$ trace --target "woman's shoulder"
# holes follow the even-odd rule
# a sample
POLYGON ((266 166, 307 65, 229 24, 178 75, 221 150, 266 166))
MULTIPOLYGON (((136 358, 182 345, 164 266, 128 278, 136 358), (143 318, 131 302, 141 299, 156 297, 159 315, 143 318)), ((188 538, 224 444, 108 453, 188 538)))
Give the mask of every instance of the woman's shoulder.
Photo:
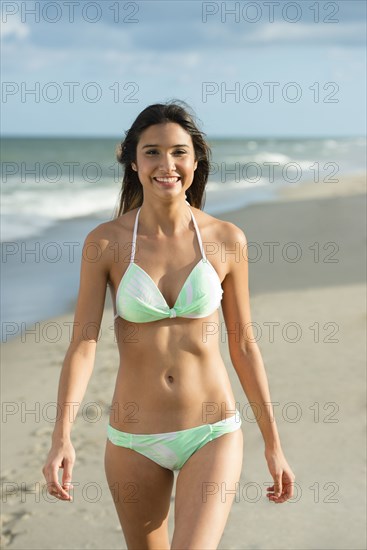
POLYGON ((214 239, 218 238, 223 242, 224 240, 227 244, 238 242, 246 243, 246 237, 244 231, 238 226, 232 222, 218 218, 203 211, 195 208, 193 210, 201 231, 204 231, 209 237, 214 239))
POLYGON ((105 243, 106 246, 111 240, 115 241, 117 240, 121 241, 125 238, 131 238, 130 232, 131 233, 133 229, 134 215, 137 209, 134 209, 114 219, 103 222, 98 225, 89 232, 86 238, 86 241, 92 240, 97 241, 101 244, 105 243))
POLYGON ((121 238, 125 232, 132 232, 134 223, 135 216, 137 208, 132 209, 117 218, 101 223, 95 227, 88 233, 87 237, 91 237, 97 239, 108 239, 112 237, 116 237, 118 234, 121 238))

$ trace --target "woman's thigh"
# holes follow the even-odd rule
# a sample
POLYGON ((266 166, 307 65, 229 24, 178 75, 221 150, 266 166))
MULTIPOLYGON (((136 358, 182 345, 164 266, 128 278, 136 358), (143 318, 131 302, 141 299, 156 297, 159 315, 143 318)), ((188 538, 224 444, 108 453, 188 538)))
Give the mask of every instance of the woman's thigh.
POLYGON ((222 435, 206 444, 192 455, 180 471, 177 478, 175 500, 175 529, 171 549, 216 549, 220 541, 236 493, 239 494, 239 488, 238 484, 241 474, 243 458, 243 434, 241 428, 236 431, 222 435))
POLYGON ((105 454, 105 470, 107 479, 128 548, 134 550, 156 549, 165 550, 170 548, 168 534, 168 519, 174 476, 172 471, 162 467, 150 459, 131 449, 114 445, 107 439, 105 454))

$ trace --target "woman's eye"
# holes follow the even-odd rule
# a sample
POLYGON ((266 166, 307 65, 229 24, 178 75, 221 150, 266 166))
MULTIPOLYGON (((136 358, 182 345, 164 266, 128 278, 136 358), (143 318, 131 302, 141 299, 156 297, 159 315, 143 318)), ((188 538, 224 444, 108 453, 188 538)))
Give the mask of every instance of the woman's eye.
MULTIPOLYGON (((182 149, 177 149, 177 151, 175 151, 174 150, 173 155, 180 157, 183 155, 186 155, 187 151, 185 151, 182 149)), ((159 155, 159 151, 156 150, 158 149, 148 149, 148 151, 146 151, 146 154, 150 156, 157 155, 159 155)))
MULTIPOLYGON (((146 154, 151 156, 159 153, 158 152, 157 150, 148 150, 146 153, 146 154)), ((186 154, 186 151, 182 150, 181 150, 174 151, 173 155, 182 155, 186 154)))

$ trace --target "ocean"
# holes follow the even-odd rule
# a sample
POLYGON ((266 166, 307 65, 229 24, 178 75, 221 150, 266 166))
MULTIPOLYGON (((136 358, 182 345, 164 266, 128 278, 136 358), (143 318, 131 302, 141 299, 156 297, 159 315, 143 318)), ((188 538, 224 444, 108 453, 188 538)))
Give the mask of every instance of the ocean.
MULTIPOLYGON (((2 273, 1 297, 2 305, 2 342, 30 329, 33 324, 67 312, 73 308, 78 291, 81 247, 88 232, 99 223, 112 219, 117 204, 122 178, 122 170, 114 155, 119 138, 64 138, 3 138, 1 146, 1 227, 2 273)), ((212 152, 212 157, 204 210, 213 215, 255 203, 274 200, 280 187, 301 185, 306 182, 337 185, 342 176, 366 171, 366 141, 364 137, 326 138, 208 139, 212 152)))

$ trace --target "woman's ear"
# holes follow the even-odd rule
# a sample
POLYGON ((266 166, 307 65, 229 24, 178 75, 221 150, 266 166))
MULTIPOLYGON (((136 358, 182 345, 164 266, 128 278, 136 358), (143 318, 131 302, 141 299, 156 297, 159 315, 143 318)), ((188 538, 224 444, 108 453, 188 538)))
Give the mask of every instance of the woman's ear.
POLYGON ((137 171, 137 167, 135 163, 133 161, 131 164, 133 170, 136 171, 137 171))

